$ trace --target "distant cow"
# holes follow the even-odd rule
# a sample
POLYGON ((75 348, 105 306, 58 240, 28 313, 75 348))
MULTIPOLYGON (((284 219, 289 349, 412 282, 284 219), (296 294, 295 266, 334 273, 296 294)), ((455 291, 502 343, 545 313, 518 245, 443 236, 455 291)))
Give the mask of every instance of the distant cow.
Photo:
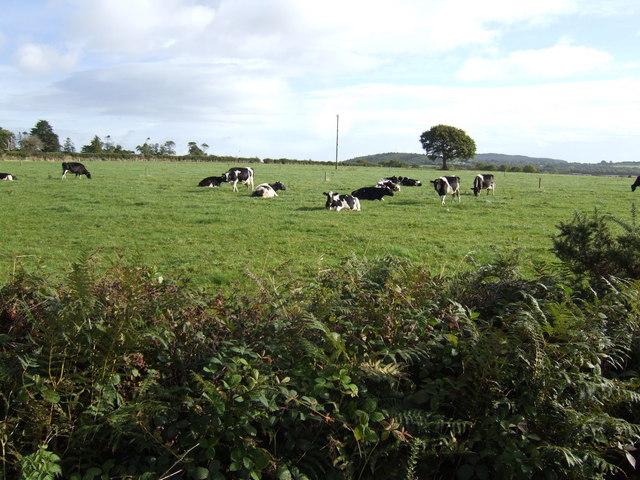
POLYGON ((361 200, 383 200, 383 196, 393 196, 394 194, 392 189, 384 186, 380 187, 371 186, 369 187, 364 187, 356 190, 351 193, 351 195, 360 199, 361 200))
POLYGON ((82 163, 76 162, 63 162, 62 165, 63 174, 62 175, 62 179, 65 179, 67 172, 75 173, 76 177, 84 175, 89 179, 91 179, 91 175, 82 163))
POLYGON ((391 176, 393 177, 388 177, 381 180, 389 180, 395 183, 396 184, 403 186, 422 186, 422 184, 420 180, 411 179, 407 177, 399 176, 391 176))
POLYGON ((0 180, 4 180, 9 181, 17 180, 17 177, 11 174, 7 173, 0 173, 0 180))
POLYGON ((460 201, 460 195, 459 191, 460 185, 460 178, 457 176, 442 176, 435 180, 430 181, 434 186, 435 190, 441 198, 441 205, 445 205, 445 200, 447 193, 453 197, 457 196, 459 203, 460 201))
POLYGON ((376 187, 387 187, 391 189, 391 190, 395 192, 399 192, 401 189, 399 182, 394 181, 390 178, 382 178, 384 179, 380 179, 376 185, 376 187))
POLYGON ((271 198, 279 195, 275 191, 282 190, 286 190, 285 185, 279 181, 272 184, 264 183, 257 186, 253 191, 251 195, 252 197, 256 197, 271 198))
POLYGON ((331 192, 324 192, 323 194, 327 196, 327 200, 325 204, 325 207, 330 210, 339 211, 343 209, 348 210, 361 211, 360 203, 359 199, 351 195, 338 194, 338 193, 329 191, 331 192))
POLYGON ((492 194, 495 195, 495 179, 493 174, 479 174, 475 177, 472 189, 475 196, 479 195, 483 189, 487 190, 488 195, 490 190, 492 194))
POLYGON ((223 176, 211 176, 205 178, 199 182, 198 186, 203 187, 216 187, 220 186, 221 183, 226 182, 225 177, 223 176))
POLYGON ((634 191, 635 191, 636 187, 640 186, 640 176, 638 176, 635 181, 631 186, 631 190, 634 191))
POLYGON ((221 176, 224 177, 225 181, 231 183, 232 187, 232 191, 236 192, 238 191, 237 186, 238 183, 244 184, 253 191, 254 187, 254 170, 250 167, 236 167, 230 169, 221 176))
POLYGON ((407 177, 399 177, 400 179, 400 184, 404 186, 422 186, 421 180, 411 179, 407 177))

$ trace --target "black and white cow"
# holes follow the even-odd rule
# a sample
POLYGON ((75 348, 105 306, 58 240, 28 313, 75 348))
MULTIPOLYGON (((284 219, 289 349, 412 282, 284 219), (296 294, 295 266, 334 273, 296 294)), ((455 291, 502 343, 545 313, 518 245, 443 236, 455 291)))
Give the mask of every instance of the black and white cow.
POLYGON ((283 183, 279 181, 271 184, 264 183, 257 186, 253 191, 251 195, 252 197, 256 197, 271 198, 278 196, 276 191, 281 190, 283 191, 287 189, 283 183))
POLYGON ((17 180, 17 177, 11 174, 7 173, 0 173, 0 180, 4 180, 9 181, 17 180))
POLYGON ((211 176, 205 178, 199 182, 198 186, 203 187, 216 187, 220 186, 221 183, 226 182, 225 177, 223 176, 211 176))
POLYGON ((383 200, 383 196, 393 196, 394 194, 392 189, 388 187, 384 186, 379 187, 373 186, 368 187, 363 187, 352 192, 351 195, 360 199, 361 200, 383 200))
POLYGON ((399 182, 394 181, 390 178, 382 178, 384 179, 380 179, 376 185, 376 187, 380 188, 381 187, 387 187, 394 191, 395 192, 399 192, 401 189, 399 182))
POLYGON ((407 177, 399 177, 400 179, 400 184, 404 186, 422 186, 421 180, 411 179, 407 177))
POLYGON ((486 189, 488 195, 490 190, 492 194, 495 195, 495 178, 493 174, 478 174, 474 180, 472 189, 475 196, 479 196, 482 190, 486 189))
POLYGON ((388 177, 381 180, 389 180, 395 183, 396 184, 403 186, 422 186, 422 184, 420 180, 411 179, 407 177, 399 176, 391 176, 393 177, 388 177))
POLYGON ((62 175, 62 179, 65 179, 67 172, 75 173, 76 177, 84 175, 89 179, 91 179, 91 175, 82 163, 76 162, 62 162, 62 168, 63 172, 62 175))
POLYGON ((638 176, 635 181, 631 186, 631 190, 634 191, 639 185, 640 187, 640 176, 638 176))
POLYGON ((221 176, 224 177, 225 181, 231 183, 232 187, 232 191, 236 192, 238 191, 237 186, 238 183, 244 184, 253 191, 254 187, 254 170, 250 167, 236 167, 230 169, 221 176))
POLYGON ((460 178, 457 176, 442 176, 435 180, 430 181, 434 186, 435 190, 441 198, 441 205, 445 205, 445 200, 447 193, 453 197, 457 196, 459 203, 460 201, 460 178))
POLYGON ((336 211, 345 210, 349 210, 360 211, 361 209, 360 202, 358 198, 351 195, 339 194, 335 192, 330 191, 322 193, 327 196, 327 200, 325 204, 325 208, 336 211))

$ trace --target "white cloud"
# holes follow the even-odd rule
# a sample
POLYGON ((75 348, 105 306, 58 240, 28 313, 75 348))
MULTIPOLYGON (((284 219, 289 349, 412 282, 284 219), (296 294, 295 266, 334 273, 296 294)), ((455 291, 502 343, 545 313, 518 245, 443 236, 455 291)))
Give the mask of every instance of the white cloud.
POLYGON ((24 129, 40 118, 49 119, 62 136, 71 136, 78 146, 89 141, 93 135, 111 135, 126 148, 133 148, 148 136, 156 142, 171 138, 180 146, 189 141, 208 142, 213 153, 330 160, 334 153, 335 114, 341 114, 341 158, 383 151, 420 151, 418 133, 442 122, 463 128, 477 141, 479 150, 527 154, 530 145, 576 145, 596 138, 614 146, 616 132, 640 131, 635 115, 640 108, 638 81, 618 77, 637 74, 630 55, 624 54, 617 60, 628 64, 624 70, 614 68, 614 47, 625 42, 609 32, 591 29, 602 17, 589 17, 587 24, 577 24, 589 14, 608 15, 635 5, 635 0, 611 0, 619 8, 602 11, 599 0, 397 0, 325 0, 321 2, 286 0, 49 0, 38 16, 27 10, 29 1, 19 5, 41 22, 36 25, 17 25, 17 31, 2 30, 7 39, 2 53, 15 50, 13 59, 20 71, 0 59, 0 112, 12 112, 0 121, 24 129), (71 68, 53 84, 42 76, 19 73, 49 73, 71 68), (573 40, 556 40, 569 30, 573 40), (452 86, 456 79, 469 87, 452 86), (596 41, 598 34, 612 41, 596 41))
POLYGON ((482 81, 488 81, 507 82, 523 80, 556 79, 591 73, 600 73, 611 68, 613 60, 610 54, 591 48, 580 46, 557 45, 546 49, 516 51, 503 58, 492 58, 474 57, 467 60, 455 76, 460 80, 465 82, 482 81))
POLYGON ((55 48, 48 45, 33 43, 25 43, 18 48, 14 55, 14 61, 21 70, 29 74, 46 74, 51 72, 69 70, 77 64, 79 55, 75 52, 61 53, 55 48))
POLYGON ((195 37, 213 21, 215 14, 213 8, 179 0, 100 0, 89 2, 82 0, 72 0, 75 12, 68 34, 72 36, 87 49, 109 57, 122 58, 137 58, 147 56, 165 57, 173 53, 186 42, 195 37))

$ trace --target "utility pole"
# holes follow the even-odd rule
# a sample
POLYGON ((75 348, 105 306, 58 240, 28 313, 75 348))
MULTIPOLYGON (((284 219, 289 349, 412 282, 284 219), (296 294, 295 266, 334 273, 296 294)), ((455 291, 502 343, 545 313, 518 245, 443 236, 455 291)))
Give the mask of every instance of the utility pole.
POLYGON ((337 116, 336 123, 336 159, 335 168, 337 171, 338 167, 338 155, 339 135, 339 116, 337 113, 336 118, 337 116))

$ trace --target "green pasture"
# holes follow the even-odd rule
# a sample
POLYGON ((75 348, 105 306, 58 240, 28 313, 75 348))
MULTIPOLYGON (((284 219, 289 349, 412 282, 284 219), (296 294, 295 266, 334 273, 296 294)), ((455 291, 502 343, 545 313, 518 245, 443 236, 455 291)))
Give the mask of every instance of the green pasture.
POLYGON ((496 173, 497 187, 495 196, 474 197, 470 189, 475 171, 451 171, 461 177, 464 187, 460 204, 449 199, 443 208, 429 181, 442 173, 431 168, 399 169, 339 166, 252 164, 256 174, 256 183, 281 181, 289 188, 274 199, 252 198, 244 186, 235 194, 228 183, 218 188, 203 188, 196 186, 203 177, 224 173, 230 164, 185 162, 115 162, 83 161, 94 178, 68 176, 62 181, 60 162, 0 161, 0 171, 17 175, 17 182, 0 182, 0 281, 4 281, 21 266, 54 278, 64 275, 74 262, 95 254, 105 267, 118 256, 154 266, 161 277, 185 276, 204 286, 230 286, 254 282, 250 277, 278 283, 285 279, 309 277, 351 255, 370 257, 393 255, 426 265, 434 272, 451 267, 458 269, 472 268, 474 262, 490 262, 499 253, 520 249, 526 265, 536 265, 555 260, 549 248, 558 223, 570 219, 576 211, 608 213, 630 223, 632 204, 639 194, 630 192, 631 179, 624 177, 601 177, 513 173, 496 173), (346 194, 359 187, 375 184, 379 178, 396 174, 421 179, 424 187, 403 187, 401 192, 381 202, 362 201, 362 212, 325 210, 323 192, 331 190, 346 194))

